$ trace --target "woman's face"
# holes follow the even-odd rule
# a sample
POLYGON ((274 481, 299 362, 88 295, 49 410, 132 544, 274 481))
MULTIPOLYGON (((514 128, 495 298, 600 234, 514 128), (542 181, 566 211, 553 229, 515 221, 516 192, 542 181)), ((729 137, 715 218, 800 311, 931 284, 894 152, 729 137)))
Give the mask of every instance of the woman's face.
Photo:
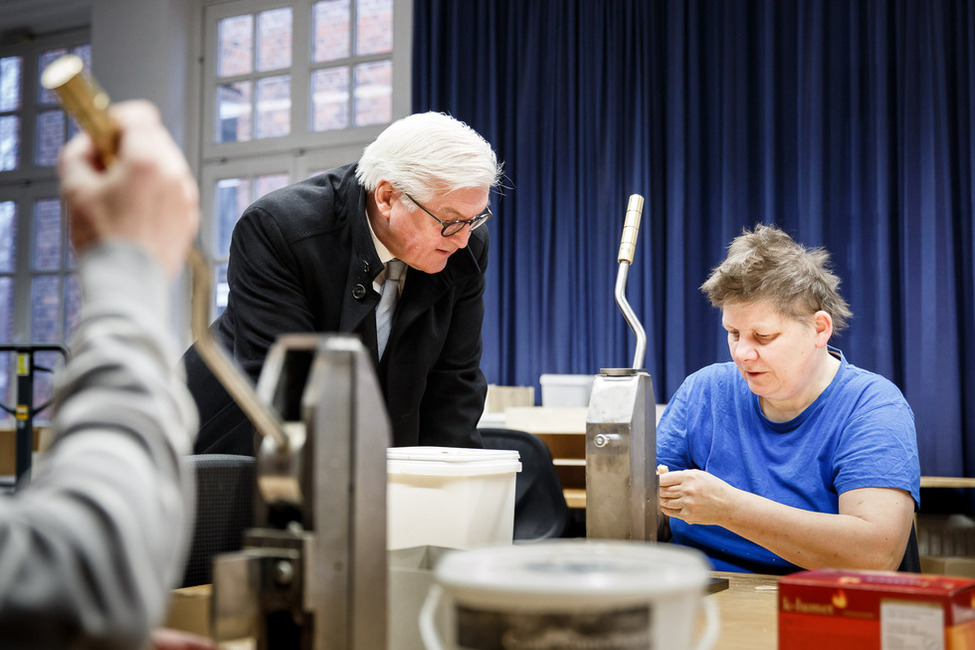
POLYGON ((728 344, 733 359, 752 392, 770 403, 786 410, 793 406, 800 410, 809 404, 823 390, 824 362, 828 357, 822 353, 832 331, 831 319, 823 312, 818 312, 806 322, 782 314, 768 302, 759 302, 726 304, 723 309, 722 323, 728 334, 728 344))

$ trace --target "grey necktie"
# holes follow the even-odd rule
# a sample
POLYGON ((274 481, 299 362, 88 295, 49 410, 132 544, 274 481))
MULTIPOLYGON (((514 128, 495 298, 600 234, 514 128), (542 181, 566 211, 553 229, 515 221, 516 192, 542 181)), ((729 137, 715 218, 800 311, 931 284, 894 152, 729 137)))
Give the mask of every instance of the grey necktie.
POLYGON ((399 293, 399 281, 405 269, 405 263, 395 258, 386 263, 386 277, 382 290, 381 299, 377 307, 376 314, 378 353, 380 358, 382 358, 388 339, 399 293))

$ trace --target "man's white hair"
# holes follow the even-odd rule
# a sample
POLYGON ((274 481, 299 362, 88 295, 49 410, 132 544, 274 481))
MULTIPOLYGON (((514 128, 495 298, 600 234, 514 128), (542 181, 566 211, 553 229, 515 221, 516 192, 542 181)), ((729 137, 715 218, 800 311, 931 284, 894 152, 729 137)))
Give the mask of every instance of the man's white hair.
POLYGON ((369 191, 373 191, 381 180, 386 180, 423 203, 436 195, 467 188, 496 187, 500 183, 502 172, 495 153, 489 143, 468 125, 446 114, 434 112, 412 114, 393 122, 364 150, 356 171, 357 180, 369 191))

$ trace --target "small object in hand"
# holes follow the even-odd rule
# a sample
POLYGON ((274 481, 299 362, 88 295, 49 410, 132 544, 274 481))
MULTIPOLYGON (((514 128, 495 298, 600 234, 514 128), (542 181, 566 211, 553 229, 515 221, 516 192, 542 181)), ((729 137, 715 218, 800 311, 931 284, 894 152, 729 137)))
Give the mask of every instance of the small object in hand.
POLYGON ((656 473, 659 475, 663 474, 668 472, 669 470, 668 466, 662 464, 658 464, 656 468, 656 473))

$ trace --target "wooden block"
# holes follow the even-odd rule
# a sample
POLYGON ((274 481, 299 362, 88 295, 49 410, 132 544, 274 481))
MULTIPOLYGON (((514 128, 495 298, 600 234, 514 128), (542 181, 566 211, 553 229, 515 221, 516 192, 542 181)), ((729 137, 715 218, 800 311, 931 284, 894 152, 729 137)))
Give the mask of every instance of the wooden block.
POLYGON ((485 401, 484 412, 489 413, 504 413, 508 407, 534 407, 534 386, 505 386, 489 384, 485 401))
POLYGON ((585 434, 586 428, 587 407, 513 407, 505 409, 506 424, 509 428, 522 430, 537 434, 550 433, 578 433, 585 434))

